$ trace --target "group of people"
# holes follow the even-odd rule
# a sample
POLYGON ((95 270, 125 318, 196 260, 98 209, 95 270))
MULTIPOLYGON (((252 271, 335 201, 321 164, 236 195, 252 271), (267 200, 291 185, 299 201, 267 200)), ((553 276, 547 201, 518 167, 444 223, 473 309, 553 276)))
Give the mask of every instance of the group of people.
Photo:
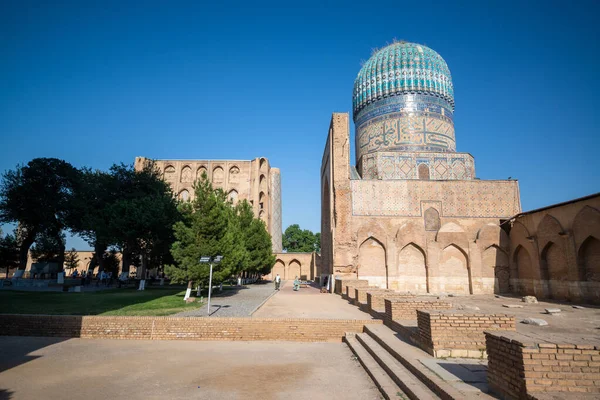
MULTIPOLYGON (((80 278, 81 280, 81 285, 84 286, 91 284, 92 279, 93 275, 92 271, 82 272, 80 273, 77 268, 72 273, 71 277, 75 279, 80 278)), ((109 286, 112 284, 112 272, 108 272, 102 271, 97 275, 96 286, 102 285, 109 286)))
POLYGON ((79 278, 81 279, 81 285, 84 286, 91 284, 91 283, 93 276, 92 272, 90 271, 85 272, 83 271, 80 273, 76 268, 75 270, 72 274, 72 278, 76 279, 79 278))
MULTIPOLYGON (((280 290, 281 278, 279 274, 277 274, 274 280, 275 284, 275 290, 280 290)), ((300 287, 300 281, 298 278, 298 276, 296 276, 293 283, 293 289, 294 291, 298 291, 300 287)))

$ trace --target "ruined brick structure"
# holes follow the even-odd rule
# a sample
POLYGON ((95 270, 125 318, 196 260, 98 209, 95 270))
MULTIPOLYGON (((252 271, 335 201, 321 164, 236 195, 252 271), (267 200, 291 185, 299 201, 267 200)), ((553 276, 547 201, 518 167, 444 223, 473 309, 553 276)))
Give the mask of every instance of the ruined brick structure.
POLYGON ((515 293, 559 300, 600 303, 600 193, 567 202, 519 214, 502 226, 509 232, 510 244, 510 281, 512 289, 515 293))

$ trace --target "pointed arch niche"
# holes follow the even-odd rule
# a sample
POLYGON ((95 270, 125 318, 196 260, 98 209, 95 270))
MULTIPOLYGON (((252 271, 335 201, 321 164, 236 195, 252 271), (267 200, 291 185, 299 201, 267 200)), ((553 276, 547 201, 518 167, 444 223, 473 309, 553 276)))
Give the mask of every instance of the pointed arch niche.
POLYGON ((443 251, 441 256, 439 269, 440 271, 440 289, 449 293, 464 294, 468 294, 472 293, 470 285, 470 274, 467 257, 464 251, 455 244, 449 244, 443 251))
POLYGON ((374 285, 383 288, 387 288, 387 280, 386 251, 384 245, 378 240, 372 237, 368 237, 359 247, 359 256, 357 272, 358 279, 367 279, 371 285, 374 285))
POLYGON ((413 243, 409 243, 400 250, 398 258, 398 268, 397 277, 399 277, 397 284, 397 289, 401 291, 408 291, 412 293, 428 293, 428 278, 425 253, 420 247, 413 243))

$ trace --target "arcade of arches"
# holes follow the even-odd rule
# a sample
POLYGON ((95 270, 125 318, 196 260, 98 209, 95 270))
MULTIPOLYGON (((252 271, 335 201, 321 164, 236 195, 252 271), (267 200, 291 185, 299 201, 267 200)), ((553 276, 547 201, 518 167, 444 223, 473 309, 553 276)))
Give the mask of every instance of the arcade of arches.
POLYGON ((319 265, 320 257, 317 253, 276 253, 276 261, 270 274, 266 275, 264 279, 273 279, 278 273, 283 280, 293 280, 297 277, 303 280, 313 280, 317 277, 319 273, 318 269, 319 265))
POLYGON ((371 285, 414 293, 486 294, 509 293, 555 299, 600 303, 600 194, 590 196, 522 214, 517 181, 449 180, 435 180, 425 172, 425 168, 418 167, 418 179, 364 179, 356 168, 350 165, 348 114, 333 114, 323 157, 321 172, 322 251, 321 270, 338 278, 353 279, 367 279, 371 285))

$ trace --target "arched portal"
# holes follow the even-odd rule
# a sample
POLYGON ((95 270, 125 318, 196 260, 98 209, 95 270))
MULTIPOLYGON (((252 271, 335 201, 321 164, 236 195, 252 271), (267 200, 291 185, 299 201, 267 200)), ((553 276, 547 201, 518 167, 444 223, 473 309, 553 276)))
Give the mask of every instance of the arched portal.
POLYGON ((401 291, 408 291, 412 293, 427 293, 428 291, 427 273, 424 253, 421 248, 412 243, 410 243, 403 248, 399 253, 398 266, 398 274, 399 280, 397 289, 401 291))
POLYGON ((282 279, 286 279, 285 274, 285 265, 283 261, 278 259, 272 269, 272 279, 276 279, 275 278, 278 273, 281 278, 282 279))
POLYGON ((491 290, 496 293, 506 293, 510 292, 510 280, 509 259, 505 251, 494 245, 487 248, 482 255, 482 273, 483 291, 491 293, 491 290))
POLYGON ((441 290, 451 293, 462 294, 471 294, 470 283, 470 279, 467 258, 464 252, 455 245, 451 244, 443 250, 440 263, 440 286, 441 290))
POLYGON ((188 190, 184 189, 179 194, 179 199, 183 201, 187 201, 190 200, 190 195, 188 190))
POLYGON ((515 274, 510 274, 516 276, 519 280, 516 290, 519 293, 527 295, 535 295, 535 292, 533 282, 535 275, 532 267, 531 258, 528 251, 523 246, 519 245, 516 250, 514 256, 515 274))
POLYGON ((590 235, 582 244, 578 253, 578 259, 584 280, 596 282, 600 282, 600 240, 590 235))
POLYGON ((383 244, 373 237, 370 237, 360 245, 359 252, 359 259, 357 271, 358 279, 367 279, 371 285, 378 286, 382 288, 387 288, 387 277, 386 252, 383 244))
POLYGON ((289 277, 286 279, 295 279, 296 277, 300 278, 301 274, 301 265, 299 261, 295 259, 289 263, 287 276, 289 277))

